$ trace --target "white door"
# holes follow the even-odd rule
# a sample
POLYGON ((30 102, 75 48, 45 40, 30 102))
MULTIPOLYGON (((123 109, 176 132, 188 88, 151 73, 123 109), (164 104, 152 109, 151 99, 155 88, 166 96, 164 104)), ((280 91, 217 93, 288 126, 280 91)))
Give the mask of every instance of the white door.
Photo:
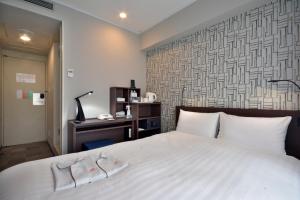
POLYGON ((42 93, 41 98, 45 91, 45 63, 38 61, 9 57, 4 57, 3 64, 3 119, 4 117, 3 126, 4 136, 3 141, 5 146, 29 143, 41 141, 46 141, 45 124, 45 105, 33 105, 33 97, 34 93, 42 93))

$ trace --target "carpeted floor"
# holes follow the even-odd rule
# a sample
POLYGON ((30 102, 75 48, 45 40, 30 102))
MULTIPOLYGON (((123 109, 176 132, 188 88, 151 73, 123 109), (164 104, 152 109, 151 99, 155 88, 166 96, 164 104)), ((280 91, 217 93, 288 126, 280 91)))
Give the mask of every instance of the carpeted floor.
POLYGON ((10 167, 24 162, 41 159, 46 158, 54 156, 53 155, 47 142, 38 142, 36 143, 25 144, 6 147, 2 148, 0 151, 0 171, 10 167))

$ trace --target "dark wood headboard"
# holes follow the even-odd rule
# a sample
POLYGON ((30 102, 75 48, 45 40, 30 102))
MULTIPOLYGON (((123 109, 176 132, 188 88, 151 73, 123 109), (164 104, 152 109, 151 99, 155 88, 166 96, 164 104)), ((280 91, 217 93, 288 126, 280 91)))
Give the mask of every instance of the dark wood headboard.
POLYGON ((252 117, 276 117, 291 116, 292 120, 288 128, 285 144, 286 153, 299 159, 300 159, 300 111, 275 110, 269 110, 247 109, 225 108, 203 107, 193 107, 177 106, 176 109, 176 125, 177 123, 180 109, 187 111, 198 112, 203 112, 207 113, 216 112, 225 112, 225 113, 239 116, 252 117))

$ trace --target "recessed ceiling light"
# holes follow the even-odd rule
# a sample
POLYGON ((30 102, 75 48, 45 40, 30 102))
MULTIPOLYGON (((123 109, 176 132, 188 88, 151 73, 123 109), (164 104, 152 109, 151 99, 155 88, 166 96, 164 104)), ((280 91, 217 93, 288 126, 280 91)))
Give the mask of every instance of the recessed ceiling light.
POLYGON ((19 35, 19 39, 23 41, 24 43, 29 42, 30 42, 32 37, 34 33, 33 32, 26 29, 18 29, 19 35))
POLYGON ((20 38, 22 41, 27 42, 31 41, 31 37, 30 39, 29 35, 25 34, 21 34, 20 37, 20 38))
POLYGON ((119 15, 121 19, 126 19, 127 18, 127 14, 125 12, 121 12, 119 15))

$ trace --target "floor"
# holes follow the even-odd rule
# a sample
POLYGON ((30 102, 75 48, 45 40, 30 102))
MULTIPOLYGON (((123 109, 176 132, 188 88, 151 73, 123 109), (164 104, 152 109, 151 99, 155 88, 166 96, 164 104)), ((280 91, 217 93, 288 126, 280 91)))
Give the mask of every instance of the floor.
POLYGON ((29 161, 41 159, 50 157, 54 156, 47 142, 36 142, 38 143, 34 143, 5 147, 0 150, 0 171, 15 165, 18 164, 29 161))

